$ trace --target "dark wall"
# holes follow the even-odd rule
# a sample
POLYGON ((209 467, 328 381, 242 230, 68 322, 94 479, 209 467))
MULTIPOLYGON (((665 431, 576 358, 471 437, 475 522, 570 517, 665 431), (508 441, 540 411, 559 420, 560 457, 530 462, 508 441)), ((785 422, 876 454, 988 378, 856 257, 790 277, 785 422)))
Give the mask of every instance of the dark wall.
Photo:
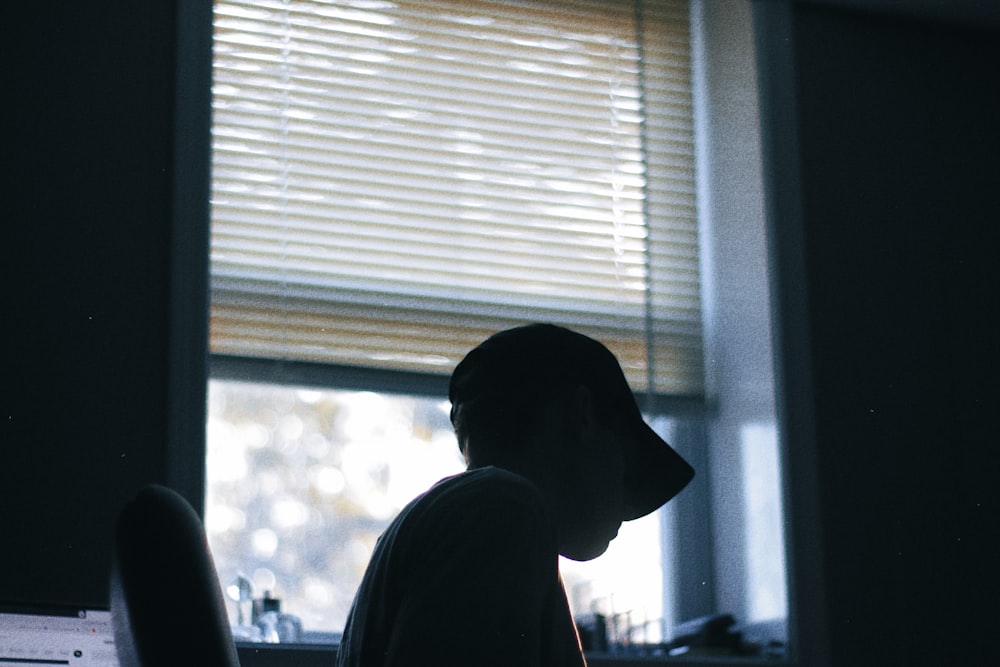
POLYGON ((791 420, 806 414, 810 418, 815 450, 816 515, 797 518, 801 524, 811 524, 822 547, 823 609, 809 610, 817 602, 800 595, 800 606, 815 618, 824 618, 833 665, 939 664, 997 664, 1000 648, 995 643, 997 510, 997 437, 991 433, 996 415, 996 330, 997 240, 1000 137, 1000 38, 995 28, 922 21, 799 4, 791 12, 792 91, 773 92, 769 141, 773 154, 788 154, 782 143, 798 139, 796 174, 772 172, 772 195, 798 180, 797 201, 773 219, 778 248, 799 253, 800 274, 780 276, 778 289, 802 295, 799 315, 784 313, 785 350, 805 344, 802 357, 786 357, 785 374, 794 388, 797 373, 808 372, 808 406, 791 397, 791 420), (795 238, 799 247, 782 246, 782 236, 795 238))
MULTIPOLYGON (((0 603, 105 605, 113 521, 121 504, 144 483, 176 477, 169 446, 178 375, 171 365, 177 345, 173 248, 178 247, 176 190, 178 118, 176 111, 178 60, 177 2, 33 3, 20 8, 5 34, 5 84, 4 304, 3 420, 0 495, 4 517, 0 531, 0 603)), ((191 219, 189 228, 195 234, 200 223, 191 219)))

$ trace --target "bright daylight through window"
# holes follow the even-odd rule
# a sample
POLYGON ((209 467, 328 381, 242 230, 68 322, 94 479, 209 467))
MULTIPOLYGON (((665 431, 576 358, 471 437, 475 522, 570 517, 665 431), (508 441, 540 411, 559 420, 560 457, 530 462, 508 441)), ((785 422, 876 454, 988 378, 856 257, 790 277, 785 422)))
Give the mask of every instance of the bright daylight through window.
MULTIPOLYGON (((364 392, 265 386, 236 382, 214 381, 210 384, 209 449, 208 468, 211 472, 206 527, 224 585, 242 574, 250 580, 258 596, 268 589, 310 629, 334 632, 341 628, 375 542, 390 520, 406 503, 441 478, 465 469, 448 418, 448 401, 364 392)), ((563 562, 563 577, 578 614, 618 612, 621 633, 628 627, 637 639, 659 638, 658 623, 661 616, 659 522, 656 516, 626 525, 607 555, 590 564, 563 562)))
MULTIPOLYGON (((694 123, 688 5, 683 0, 421 1, 233 0, 214 4, 211 309, 206 526, 222 582, 238 599, 272 593, 306 632, 336 638, 375 541, 395 512, 437 480, 464 468, 448 418, 446 378, 464 354, 494 331, 536 320, 565 325, 604 341, 619 359, 652 424, 680 450, 703 451, 705 390, 701 256, 695 186, 694 123)), ((669 507, 625 526, 609 552, 591 563, 563 563, 563 575, 575 614, 604 614, 612 641, 655 644, 669 637, 676 622, 715 611, 718 598, 704 589, 684 596, 674 573, 692 562, 714 562, 712 534, 703 530, 679 546, 674 533, 707 513, 709 482, 702 470, 684 509, 669 507)), ((746 498, 764 507, 764 536, 781 509, 761 502, 760 484, 775 484, 777 460, 762 459, 746 498)), ((759 617, 783 616, 784 591, 747 576, 759 617)), ((779 525, 775 543, 740 548, 769 567, 768 555, 782 549, 779 525)), ((250 626, 249 602, 232 601, 232 621, 250 626)), ((750 444, 776 440, 766 423, 744 435, 750 444)), ((261 638, 260 628, 242 627, 237 636, 261 638)))

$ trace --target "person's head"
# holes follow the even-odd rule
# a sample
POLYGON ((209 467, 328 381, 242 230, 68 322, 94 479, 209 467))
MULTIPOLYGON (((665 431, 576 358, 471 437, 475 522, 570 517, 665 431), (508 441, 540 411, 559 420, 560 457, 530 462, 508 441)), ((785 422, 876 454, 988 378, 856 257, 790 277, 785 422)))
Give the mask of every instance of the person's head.
POLYGON ((493 465, 518 473, 535 480, 554 506, 562 554, 582 561, 600 555, 617 532, 621 522, 648 514, 677 494, 694 475, 690 466, 644 423, 617 359, 604 345, 584 335, 553 325, 535 324, 499 332, 472 350, 455 369, 450 382, 451 416, 459 444, 470 468, 493 465))

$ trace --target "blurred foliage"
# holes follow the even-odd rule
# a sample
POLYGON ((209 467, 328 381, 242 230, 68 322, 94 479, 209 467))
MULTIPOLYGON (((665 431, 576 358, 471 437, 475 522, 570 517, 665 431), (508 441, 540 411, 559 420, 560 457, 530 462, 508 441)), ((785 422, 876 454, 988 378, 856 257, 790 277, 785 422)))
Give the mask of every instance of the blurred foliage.
MULTIPOLYGON (((424 398, 219 381, 210 382, 207 461, 206 529, 223 587, 241 573, 253 581, 255 598, 268 591, 282 600, 282 610, 300 616, 306 630, 340 631, 376 540, 392 517, 412 498, 439 479, 464 469, 443 401, 424 398)), ((230 604, 231 617, 235 622, 235 603, 230 604)))

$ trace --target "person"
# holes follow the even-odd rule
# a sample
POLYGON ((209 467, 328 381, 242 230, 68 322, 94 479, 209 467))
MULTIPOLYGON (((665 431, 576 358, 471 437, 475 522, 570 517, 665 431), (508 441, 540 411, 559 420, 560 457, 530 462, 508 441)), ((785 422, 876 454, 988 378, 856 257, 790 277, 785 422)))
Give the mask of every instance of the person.
POLYGON ((338 653, 338 666, 537 666, 586 665, 558 569, 558 555, 585 561, 603 554, 624 521, 647 515, 678 493, 691 479, 695 471, 644 422, 617 359, 602 343, 576 332, 549 324, 532 324, 496 333, 466 355, 450 378, 451 418, 468 470, 439 482, 401 511, 378 541, 348 617, 338 653))

